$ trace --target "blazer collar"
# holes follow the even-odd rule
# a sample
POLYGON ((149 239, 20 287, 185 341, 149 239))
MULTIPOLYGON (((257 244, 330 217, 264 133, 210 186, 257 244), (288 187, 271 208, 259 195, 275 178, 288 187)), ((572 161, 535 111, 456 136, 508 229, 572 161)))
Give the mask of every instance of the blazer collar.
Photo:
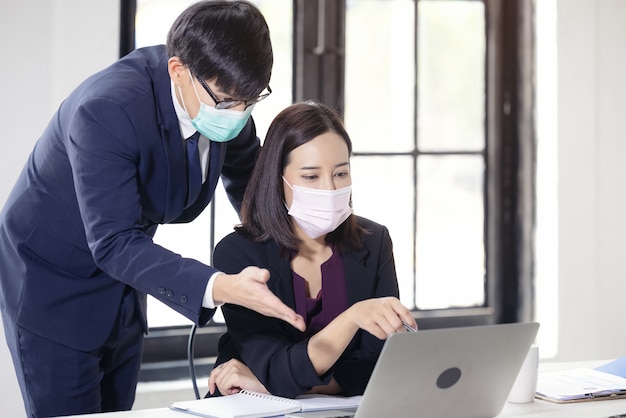
POLYGON ((269 241, 267 248, 267 259, 270 260, 268 267, 270 274, 268 285, 285 304, 295 310, 295 299, 293 293, 293 289, 292 272, 290 266, 290 258, 280 255, 281 247, 274 241, 269 241))
POLYGON ((167 182, 162 185, 165 188, 163 222, 167 223, 175 220, 180 216, 186 202, 186 188, 180 186, 186 183, 186 163, 183 149, 182 136, 171 93, 171 80, 169 76, 167 62, 168 58, 164 46, 161 51, 157 63, 154 67, 152 77, 153 89, 155 97, 156 117, 160 130, 161 138, 166 156, 168 174, 167 182))
MULTIPOLYGON (((348 302, 351 305, 361 300, 371 298, 375 283, 376 276, 376 272, 371 270, 366 267, 366 263, 369 251, 366 247, 355 251, 348 251, 344 252, 343 256, 348 302)), ((273 240, 267 248, 268 254, 268 259, 272 261, 268 267, 270 273, 269 286, 284 303, 295 310, 295 302, 293 294, 293 284, 289 258, 280 257, 280 248, 273 240)))
POLYGON ((348 298, 348 303, 351 305, 359 301, 373 297, 373 292, 375 288, 376 272, 368 268, 366 264, 369 254, 369 250, 364 247, 355 251, 347 251, 344 255, 344 268, 346 276, 346 283, 348 298))

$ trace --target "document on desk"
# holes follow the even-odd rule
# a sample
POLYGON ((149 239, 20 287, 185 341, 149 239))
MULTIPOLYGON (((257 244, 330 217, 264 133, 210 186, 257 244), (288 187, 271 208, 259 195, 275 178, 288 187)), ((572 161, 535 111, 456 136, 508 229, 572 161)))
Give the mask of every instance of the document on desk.
POLYGON ((541 373, 539 375, 536 393, 537 398, 559 403, 577 402, 599 400, 617 399, 626 397, 626 379, 618 375, 601 371, 597 369, 583 368, 576 368, 567 370, 541 373))

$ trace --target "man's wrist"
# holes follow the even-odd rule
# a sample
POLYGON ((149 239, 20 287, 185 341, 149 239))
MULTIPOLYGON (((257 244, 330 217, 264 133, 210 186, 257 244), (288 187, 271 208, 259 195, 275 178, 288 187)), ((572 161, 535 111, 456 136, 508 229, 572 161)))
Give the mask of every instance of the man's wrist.
POLYGON ((224 304, 224 302, 218 299, 214 299, 214 287, 216 279, 222 272, 216 272, 209 278, 203 299, 202 306, 206 308, 213 309, 224 304))

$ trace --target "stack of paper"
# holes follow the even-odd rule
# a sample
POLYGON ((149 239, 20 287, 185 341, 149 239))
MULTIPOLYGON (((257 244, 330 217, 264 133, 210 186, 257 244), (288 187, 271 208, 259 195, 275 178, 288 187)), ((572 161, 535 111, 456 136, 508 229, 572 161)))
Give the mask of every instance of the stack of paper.
POLYGON ((626 356, 593 369, 587 368, 579 368, 560 371, 540 373, 536 393, 537 398, 559 403, 626 398, 626 356))

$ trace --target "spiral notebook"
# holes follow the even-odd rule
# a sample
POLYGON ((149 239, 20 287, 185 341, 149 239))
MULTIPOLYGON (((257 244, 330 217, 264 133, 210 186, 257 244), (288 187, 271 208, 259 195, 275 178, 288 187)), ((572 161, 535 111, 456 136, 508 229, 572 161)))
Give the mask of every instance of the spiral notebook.
POLYGON ((175 402, 170 405, 170 409, 203 417, 220 418, 257 418, 279 416, 294 412, 302 412, 326 410, 341 408, 356 408, 360 402, 362 396, 342 397, 322 395, 306 396, 297 399, 293 399, 258 393, 244 390, 239 393, 227 396, 207 398, 196 400, 175 402))

